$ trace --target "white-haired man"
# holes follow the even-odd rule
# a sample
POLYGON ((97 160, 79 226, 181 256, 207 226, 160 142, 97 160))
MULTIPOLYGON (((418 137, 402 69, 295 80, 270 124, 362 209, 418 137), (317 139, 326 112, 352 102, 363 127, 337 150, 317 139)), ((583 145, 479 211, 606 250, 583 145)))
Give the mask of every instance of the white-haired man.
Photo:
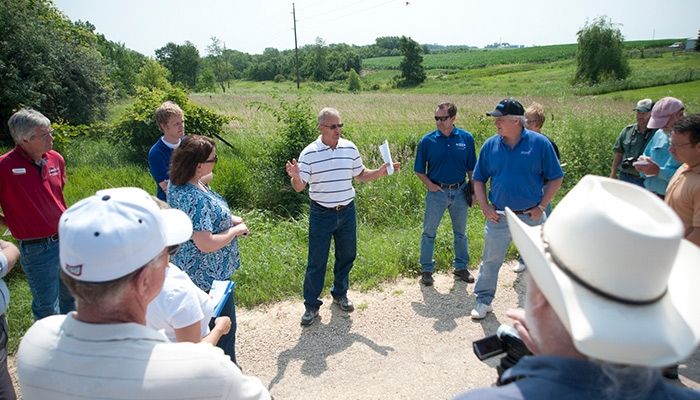
MULTIPOLYGON (((354 143, 341 137, 342 122, 338 110, 331 108, 324 108, 319 112, 318 123, 320 134, 317 140, 310 144, 301 152, 298 162, 294 159, 286 163, 286 171, 290 177, 292 187, 299 193, 309 184, 310 209, 309 221, 308 261, 303 287, 305 310, 301 320, 301 326, 310 326, 317 317, 322 302, 319 298, 322 291, 330 248, 331 239, 334 239, 335 249, 334 282, 331 291, 333 301, 343 311, 350 312, 354 311, 354 306, 347 296, 349 285, 349 274, 356 256, 356 226, 355 191, 352 185, 353 178, 361 182, 373 181, 387 175, 387 163, 376 169, 366 169, 358 150, 354 143)), ((396 170, 400 168, 399 163, 393 163, 396 170)))
POLYGON ((77 300, 77 311, 68 315, 48 317, 36 322, 22 339, 17 355, 17 368, 23 396, 25 400, 40 399, 113 398, 126 399, 270 399, 269 393, 258 379, 245 376, 219 348, 204 344, 169 342, 163 334, 145 326, 147 305, 160 293, 170 256, 179 245, 191 237, 192 225, 187 215, 179 210, 161 210, 144 190, 133 188, 103 190, 73 205, 62 215, 59 223, 61 276, 77 300))
POLYGON ((503 386, 476 390, 460 395, 457 399, 700 399, 700 393, 663 381, 659 368, 684 359, 693 353, 700 340, 700 316, 696 308, 700 295, 696 289, 700 277, 700 249, 683 238, 683 225, 673 211, 651 193, 633 184, 601 177, 585 176, 560 202, 555 213, 541 226, 529 227, 510 210, 506 212, 513 240, 527 263, 530 274, 524 310, 511 310, 508 315, 515 320, 514 327, 534 355, 524 357, 499 378, 503 386))
POLYGON ((485 217, 485 241, 479 273, 474 289, 476 296, 476 302, 471 314, 471 319, 478 320, 485 318, 492 309, 491 304, 495 297, 500 269, 511 241, 508 224, 504 216, 505 206, 513 209, 520 219, 531 225, 541 224, 546 218, 545 211, 562 185, 563 173, 551 142, 544 136, 525 128, 525 109, 517 100, 510 98, 501 101, 488 115, 494 117, 497 133, 486 140, 481 149, 473 176, 475 197, 485 217), (490 180, 490 187, 487 198, 486 185, 490 180))
POLYGON ((15 143, 15 147, 0 157, 0 202, 4 215, 0 214, 0 224, 7 226, 18 241, 20 253, 20 261, 28 282, 32 295, 32 313, 36 320, 58 313, 66 313, 75 309, 75 303, 67 289, 59 279, 59 238, 57 230, 59 218, 66 208, 63 191, 66 180, 65 162, 62 156, 52 149, 53 143, 51 121, 35 109, 21 109, 12 115, 8 122, 10 133, 15 143))

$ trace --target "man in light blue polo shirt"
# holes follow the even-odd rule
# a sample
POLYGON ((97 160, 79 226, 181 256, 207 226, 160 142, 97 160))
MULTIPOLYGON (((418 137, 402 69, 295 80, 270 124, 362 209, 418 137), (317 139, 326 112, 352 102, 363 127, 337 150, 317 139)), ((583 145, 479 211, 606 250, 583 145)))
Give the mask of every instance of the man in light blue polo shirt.
POLYGON ((486 219, 484 247, 479 275, 475 286, 476 304, 470 315, 474 319, 483 319, 492 309, 491 304, 495 296, 499 271, 511 240, 509 229, 504 213, 505 207, 509 207, 523 221, 531 226, 543 223, 546 218, 545 210, 561 186, 563 173, 553 148, 547 137, 525 129, 524 109, 516 99, 503 99, 489 115, 495 117, 497 134, 487 139, 482 147, 473 176, 475 196, 486 219), (490 190, 487 199, 486 192, 486 184, 490 179, 490 190))
POLYGON ((468 246, 466 234, 466 226, 468 206, 471 195, 464 192, 468 184, 464 176, 471 177, 476 161, 475 146, 473 136, 468 132, 458 128, 454 125, 457 109, 453 103, 446 102, 438 105, 435 111, 436 130, 425 135, 418 144, 414 168, 414 172, 427 188, 423 228, 420 246, 420 262, 422 270, 421 284, 430 287, 433 283, 434 262, 433 257, 436 232, 445 210, 448 210, 452 223, 454 238, 454 274, 457 278, 469 283, 475 282, 467 269, 469 261, 468 246))

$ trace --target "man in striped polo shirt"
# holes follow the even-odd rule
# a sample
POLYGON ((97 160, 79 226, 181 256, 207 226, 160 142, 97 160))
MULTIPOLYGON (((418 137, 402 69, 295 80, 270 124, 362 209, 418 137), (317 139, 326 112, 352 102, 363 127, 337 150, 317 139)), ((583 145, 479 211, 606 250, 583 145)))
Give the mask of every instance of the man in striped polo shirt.
MULTIPOLYGON (((365 169, 358 148, 348 140, 341 138, 341 129, 343 125, 338 111, 333 108, 324 108, 319 112, 318 121, 320 135, 317 140, 310 144, 301 152, 298 163, 296 159, 286 162, 286 170, 291 179, 291 185, 297 192, 301 192, 308 182, 310 202, 308 260, 303 289, 305 309, 300 325, 306 326, 311 325, 317 316, 322 302, 319 298, 323 287, 331 240, 334 239, 335 247, 334 284, 330 291, 334 302, 343 311, 352 312, 355 308, 347 296, 349 281, 348 277, 356 255, 356 213, 354 201, 355 191, 352 185, 353 177, 361 182, 368 182, 387 175, 387 163, 375 170, 365 169)), ((394 163, 394 169, 398 171, 400 167, 399 163, 394 163)))

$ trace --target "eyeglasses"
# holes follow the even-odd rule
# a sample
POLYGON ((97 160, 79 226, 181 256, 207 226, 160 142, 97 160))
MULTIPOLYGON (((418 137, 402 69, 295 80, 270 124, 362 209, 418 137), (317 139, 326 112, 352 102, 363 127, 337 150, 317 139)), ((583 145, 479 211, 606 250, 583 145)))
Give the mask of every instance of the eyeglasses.
POLYGON ((218 155, 215 155, 213 159, 208 159, 208 160, 201 162, 204 163, 217 163, 218 161, 218 155))
POLYGON ((29 140, 31 140, 37 138, 44 139, 50 136, 53 136, 55 130, 51 129, 46 132, 38 133, 31 136, 29 140))
POLYGON ((690 141, 689 143, 681 144, 670 143, 672 142, 669 143, 669 148, 681 148, 694 145, 690 141))
POLYGON ((167 249, 168 254, 172 257, 173 256, 178 252, 181 246, 182 245, 178 244, 176 245, 168 246, 167 249))
POLYGON ((434 115, 435 121, 439 121, 443 122, 451 118, 450 116, 435 116, 434 115))
POLYGON ((341 128, 345 125, 341 123, 338 124, 326 125, 321 124, 321 126, 327 127, 328 128, 332 130, 334 130, 338 128, 341 128))

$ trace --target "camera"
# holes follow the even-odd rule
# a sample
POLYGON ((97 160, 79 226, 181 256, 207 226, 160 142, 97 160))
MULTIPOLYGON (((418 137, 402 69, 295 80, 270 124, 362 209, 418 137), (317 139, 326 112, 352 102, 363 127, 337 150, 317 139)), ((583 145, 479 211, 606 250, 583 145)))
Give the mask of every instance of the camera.
POLYGON ((636 160, 637 162, 638 157, 627 157, 629 158, 625 158, 622 162, 621 165, 623 169, 634 169, 633 164, 636 160))
POLYGON ((473 349, 474 353, 481 362, 491 358, 505 353, 506 355, 500 361, 500 363, 497 367, 498 378, 497 385, 500 385, 500 379, 503 373, 518 362, 523 356, 532 355, 520 338, 517 332, 513 327, 506 325, 500 325, 495 334, 473 342, 473 349))

